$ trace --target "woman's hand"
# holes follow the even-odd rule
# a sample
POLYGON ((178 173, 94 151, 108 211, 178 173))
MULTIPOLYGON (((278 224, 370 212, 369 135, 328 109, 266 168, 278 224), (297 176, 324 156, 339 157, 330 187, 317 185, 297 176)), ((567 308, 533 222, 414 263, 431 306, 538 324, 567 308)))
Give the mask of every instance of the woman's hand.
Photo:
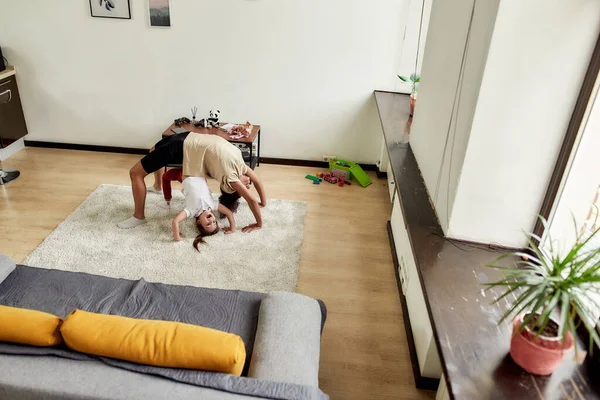
POLYGON ((242 230, 242 232, 246 233, 261 229, 262 227, 262 225, 257 223, 246 226, 242 230))
POLYGON ((261 201, 258 203, 261 208, 262 208, 266 207, 267 203, 266 199, 265 201, 261 201))
POLYGON ((235 220, 233 216, 233 214, 230 209, 221 204, 219 204, 218 208, 219 212, 220 212, 227 217, 229 223, 229 227, 224 227, 223 230, 225 234, 229 234, 235 232, 236 230, 236 225, 235 220))
MULTIPOLYGON (((242 232, 246 232, 258 229, 262 226, 261 208, 258 201, 254 198, 247 188, 240 182, 234 182, 230 185, 234 188, 233 189, 245 199, 253 214, 256 219, 256 223, 248 226, 243 229, 242 228, 242 232)), ((262 201, 267 199, 263 199, 262 201)))

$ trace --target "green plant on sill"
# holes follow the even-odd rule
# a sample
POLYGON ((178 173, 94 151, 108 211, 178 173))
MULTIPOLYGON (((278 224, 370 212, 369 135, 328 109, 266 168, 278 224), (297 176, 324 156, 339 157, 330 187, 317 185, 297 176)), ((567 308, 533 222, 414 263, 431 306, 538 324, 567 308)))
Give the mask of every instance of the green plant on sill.
MULTIPOLYGON (((559 318, 559 335, 564 346, 569 331, 576 338, 576 330, 581 322, 590 335, 590 352, 593 352, 593 344, 600 346, 600 327, 595 310, 591 310, 589 304, 600 310, 599 302, 590 296, 589 293, 600 294, 600 248, 586 248, 600 231, 600 227, 588 236, 579 235, 575 243, 565 256, 561 256, 549 237, 550 249, 545 249, 535 243, 534 239, 541 244, 541 239, 532 233, 526 235, 533 255, 520 252, 506 254, 494 260, 488 267, 503 270, 506 277, 500 281, 486 284, 489 288, 498 287, 506 287, 504 294, 495 300, 495 304, 513 293, 516 299, 499 321, 499 324, 512 315, 528 314, 518 328, 521 333, 537 312, 540 316, 533 330, 537 338, 548 325, 551 313, 556 309, 560 311, 559 318), (498 265, 499 261, 508 257, 518 257, 516 270, 498 265)), ((540 219, 548 232, 547 221, 540 215, 540 219)))
POLYGON ((407 77, 398 74, 398 78, 402 81, 406 83, 410 83, 411 85, 411 89, 412 89, 411 93, 416 93, 418 90, 419 85, 420 81, 420 75, 415 73, 414 73, 407 77))

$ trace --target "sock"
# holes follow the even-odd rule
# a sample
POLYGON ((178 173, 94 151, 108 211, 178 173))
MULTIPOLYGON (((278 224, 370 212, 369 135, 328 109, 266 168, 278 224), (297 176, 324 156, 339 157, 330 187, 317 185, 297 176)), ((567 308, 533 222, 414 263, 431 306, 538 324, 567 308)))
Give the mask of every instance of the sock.
POLYGON ((148 188, 147 186, 147 192, 154 193, 162 193, 162 190, 161 189, 157 189, 153 186, 149 186, 148 188))
POLYGON ((140 220, 133 216, 128 219, 117 224, 118 227, 122 229, 126 229, 133 228, 137 226, 145 224, 147 221, 144 219, 140 220))

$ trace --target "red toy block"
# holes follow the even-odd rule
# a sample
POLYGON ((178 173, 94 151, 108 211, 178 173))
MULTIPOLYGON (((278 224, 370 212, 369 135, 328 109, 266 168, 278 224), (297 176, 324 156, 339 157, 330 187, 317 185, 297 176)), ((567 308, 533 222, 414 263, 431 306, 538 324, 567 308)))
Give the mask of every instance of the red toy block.
POLYGON ((330 174, 326 174, 324 178, 323 179, 328 182, 332 184, 336 184, 338 182, 338 178, 333 176, 330 174))

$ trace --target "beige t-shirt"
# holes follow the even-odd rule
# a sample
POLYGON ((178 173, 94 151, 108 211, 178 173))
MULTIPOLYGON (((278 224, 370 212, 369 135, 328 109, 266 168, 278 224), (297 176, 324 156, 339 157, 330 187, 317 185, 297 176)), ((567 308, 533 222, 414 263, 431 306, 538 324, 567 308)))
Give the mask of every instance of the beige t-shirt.
POLYGON ((247 166, 244 162, 241 151, 236 147, 223 138, 217 135, 190 133, 184 141, 183 172, 183 176, 206 177, 211 177, 219 181, 222 189, 228 193, 232 193, 236 191, 230 185, 235 182, 240 182, 240 177, 246 174, 247 170, 247 166))

